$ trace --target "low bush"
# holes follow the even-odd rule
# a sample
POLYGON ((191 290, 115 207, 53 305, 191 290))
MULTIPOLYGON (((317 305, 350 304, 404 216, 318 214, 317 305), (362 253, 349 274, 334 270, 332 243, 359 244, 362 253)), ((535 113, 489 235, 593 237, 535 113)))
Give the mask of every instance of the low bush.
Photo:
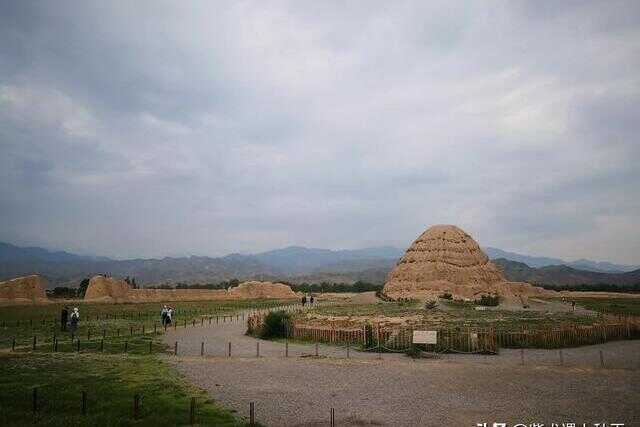
POLYGON ((289 328, 291 323, 291 317, 290 313, 283 311, 273 311, 266 315, 263 325, 259 332, 260 338, 280 338, 286 336, 286 332, 289 328))
POLYGON ((480 299, 475 301, 476 304, 483 306, 498 306, 500 301, 500 296, 496 294, 492 295, 488 295, 484 294, 486 295, 481 295, 480 299))
POLYGON ((437 306, 437 302, 434 300, 428 300, 424 302, 424 307, 427 311, 428 310, 434 309, 437 306))

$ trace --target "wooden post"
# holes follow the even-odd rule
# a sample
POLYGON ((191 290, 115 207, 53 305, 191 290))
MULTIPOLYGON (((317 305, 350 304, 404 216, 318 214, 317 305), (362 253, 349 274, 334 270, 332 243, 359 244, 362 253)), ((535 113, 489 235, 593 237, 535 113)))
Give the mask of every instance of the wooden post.
POLYGON ((32 393, 32 400, 33 412, 35 415, 38 411, 38 391, 37 387, 34 387, 32 393))
POLYGON ((154 322, 154 335, 158 334, 157 333, 157 322, 154 322))
POLYGON ((104 350, 104 339, 101 339, 100 347, 100 351, 103 352, 104 350))
POLYGON ((559 351, 560 363, 561 366, 565 365, 564 364, 563 351, 561 348, 559 351))
POLYGON ((86 391, 83 390, 82 393, 82 398, 81 413, 83 416, 86 415, 87 403, 87 395, 86 391))
POLYGON ((103 329, 102 339, 103 337, 103 339, 106 338, 106 329, 103 329))
POLYGON ((152 352, 152 347, 153 341, 149 341, 149 354, 153 353, 152 352))
POLYGON ((134 420, 138 420, 139 416, 140 398, 139 394, 135 394, 134 397, 134 403, 133 414, 134 420))
POLYGON ((191 398, 190 409, 190 425, 194 425, 195 423, 195 414, 196 398, 194 397, 191 398))
POLYGON ((177 340, 174 344, 174 356, 177 356, 178 354, 178 344, 177 340))
POLYGON ((228 357, 231 357, 231 342, 228 342, 228 357))
POLYGON ((78 337, 77 342, 77 352, 80 352, 80 341, 78 337))
POLYGON ((316 341, 315 346, 315 356, 318 357, 319 355, 318 347, 318 343, 316 341))
POLYGON ((204 342, 201 342, 201 356, 204 356, 204 342))
POLYGON ((346 354, 347 359, 351 358, 350 357, 350 343, 347 343, 346 354))
POLYGON ((12 351, 15 351, 16 339, 14 336, 12 339, 12 351))
POLYGON ((335 427, 335 410, 336 409, 332 408, 330 410, 330 425, 331 427, 335 427))
POLYGON ((260 358, 260 349, 259 345, 260 345, 259 341, 257 341, 256 344, 256 357, 260 358))
POLYGON ((255 406, 254 402, 250 402, 250 426, 254 426, 255 424, 255 406))
POLYGON ((132 337, 133 333, 133 326, 130 326, 130 334, 132 337))
POLYGON ((605 367, 604 362, 603 351, 601 350, 599 350, 600 362, 601 367, 603 368, 605 367))
POLYGON ((32 348, 35 352, 36 348, 37 338, 34 334, 33 339, 33 344, 32 348))

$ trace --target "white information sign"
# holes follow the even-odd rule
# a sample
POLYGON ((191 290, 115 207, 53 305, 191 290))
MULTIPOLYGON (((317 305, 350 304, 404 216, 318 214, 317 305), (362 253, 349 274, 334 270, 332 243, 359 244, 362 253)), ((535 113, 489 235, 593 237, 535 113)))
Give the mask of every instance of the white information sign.
POLYGON ((413 333, 413 344, 437 344, 437 331, 424 331, 415 330, 413 333))

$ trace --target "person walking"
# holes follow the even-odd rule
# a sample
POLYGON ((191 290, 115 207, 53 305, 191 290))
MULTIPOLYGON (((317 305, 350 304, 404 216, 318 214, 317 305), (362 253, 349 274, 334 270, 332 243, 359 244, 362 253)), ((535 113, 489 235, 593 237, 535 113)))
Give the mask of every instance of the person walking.
POLYGON ((70 321, 70 330, 72 337, 75 336, 80 318, 79 311, 77 307, 74 307, 72 314, 71 312, 70 321))
POLYGON ((173 312, 174 312, 173 308, 169 306, 167 309, 165 321, 166 326, 168 327, 171 325, 172 321, 173 312))
POLYGON ((67 329, 68 318, 69 316, 68 306, 64 306, 61 311, 60 324, 60 330, 62 331, 66 331, 67 329))
POLYGON ((162 309, 161 312, 161 322, 163 327, 165 326, 166 322, 168 309, 166 304, 164 304, 162 309))
POLYGON ((313 305, 314 303, 314 297, 312 293, 310 296, 310 302, 309 300, 310 305, 313 305))

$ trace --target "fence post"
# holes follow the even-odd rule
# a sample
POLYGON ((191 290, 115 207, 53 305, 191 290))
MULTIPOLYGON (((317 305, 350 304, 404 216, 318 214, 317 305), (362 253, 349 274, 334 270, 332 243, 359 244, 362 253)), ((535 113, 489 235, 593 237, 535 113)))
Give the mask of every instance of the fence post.
POLYGON ((347 343, 346 354, 347 359, 351 358, 350 357, 350 343, 347 343))
POLYGON ((82 394, 82 398, 81 413, 83 416, 86 415, 87 397, 87 393, 83 389, 82 394))
POLYGON ((559 351, 560 363, 561 366, 565 365, 564 364, 563 351, 561 348, 559 351))
POLYGON ((38 409, 38 401, 37 403, 38 398, 37 387, 34 387, 32 393, 32 394, 33 414, 37 413, 38 409))
POLYGON ((135 420, 138 420, 139 416, 140 397, 139 394, 135 394, 134 397, 134 405, 133 416, 135 420))
POLYGON ((255 406, 254 402, 250 402, 250 425, 253 426, 255 425, 255 406))
POLYGON ((78 337, 77 342, 77 352, 80 352, 80 340, 78 337))
POLYGON ((603 351, 601 350, 599 350, 600 362, 601 367, 603 368, 605 367, 604 362, 603 351))
POLYGON ((195 423, 195 412, 196 398, 194 397, 191 398, 190 407, 190 425, 194 425, 195 423))
POLYGON ((15 351, 16 339, 14 336, 12 339, 12 351, 15 351))
POLYGON ((104 339, 101 339, 100 350, 102 353, 104 350, 104 339))
POLYGON ((201 342, 201 356, 204 356, 204 342, 201 342))
POLYGON ((174 356, 177 356, 178 354, 178 344, 177 340, 174 344, 174 356))
POLYGON ((285 342, 285 357, 288 357, 288 342, 285 342))
POLYGON ((318 343, 316 341, 315 346, 315 356, 318 357, 319 355, 318 347, 318 343))
POLYGON ((228 342, 228 357, 231 357, 231 342, 228 342))
POLYGON ((37 339, 35 335, 33 337, 33 344, 32 348, 35 352, 36 348, 37 339))
POLYGON ((335 427, 335 410, 336 409, 332 408, 330 410, 330 425, 331 427, 335 427))
POLYGON ((256 357, 260 358, 260 349, 259 345, 260 345, 259 341, 257 341, 256 344, 256 357))

